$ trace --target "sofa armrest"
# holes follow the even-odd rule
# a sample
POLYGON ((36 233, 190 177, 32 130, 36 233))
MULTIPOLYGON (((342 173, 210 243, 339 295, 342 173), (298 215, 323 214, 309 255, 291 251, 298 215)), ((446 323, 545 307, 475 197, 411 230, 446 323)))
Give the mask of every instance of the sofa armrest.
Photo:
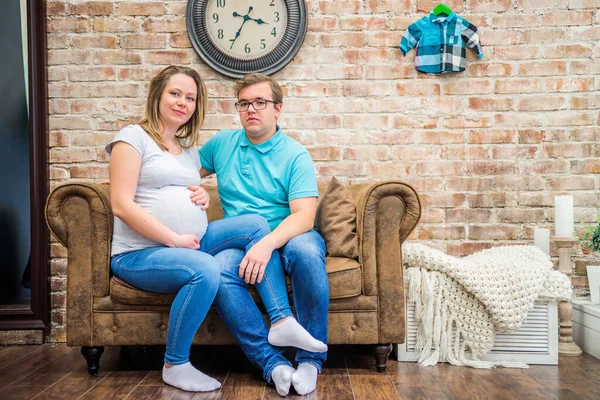
POLYGON ((416 191, 408 184, 398 181, 386 181, 364 187, 358 194, 356 199, 357 217, 357 233, 359 240, 359 261, 363 269, 363 295, 378 296, 379 309, 380 343, 404 343, 404 328, 403 277, 401 245, 415 228, 421 216, 421 203, 416 191))
POLYGON ((54 189, 48 197, 45 210, 46 221, 52 233, 68 250, 67 275, 67 341, 69 345, 91 345, 92 336, 91 317, 94 297, 103 297, 109 295, 110 263, 110 251, 113 223, 113 216, 110 204, 108 185, 81 183, 67 183, 54 189))

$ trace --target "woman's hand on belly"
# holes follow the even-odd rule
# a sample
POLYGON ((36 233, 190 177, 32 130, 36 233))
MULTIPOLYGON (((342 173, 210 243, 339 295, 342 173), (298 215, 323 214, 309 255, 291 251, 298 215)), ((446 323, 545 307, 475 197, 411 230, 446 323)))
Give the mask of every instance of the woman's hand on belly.
POLYGON ((199 244, 200 240, 196 235, 192 234, 183 234, 181 235, 176 235, 173 242, 174 246, 172 247, 181 248, 186 248, 195 250, 199 249, 199 244))

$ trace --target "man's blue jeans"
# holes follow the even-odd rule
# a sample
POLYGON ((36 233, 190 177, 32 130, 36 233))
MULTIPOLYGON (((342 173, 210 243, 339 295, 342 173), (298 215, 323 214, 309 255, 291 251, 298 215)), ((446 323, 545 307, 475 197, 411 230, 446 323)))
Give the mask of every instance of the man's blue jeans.
MULTIPOLYGON (((221 283, 215 299, 215 304, 221 316, 251 362, 263 370, 264 379, 271 383, 271 374, 274 368, 280 365, 292 365, 283 355, 284 349, 271 346, 267 341, 268 330, 260 311, 248 292, 246 283, 237 274, 239 264, 244 256, 244 252, 236 249, 219 252, 215 257, 221 268, 221 283)), ((328 280, 325 267, 325 243, 321 236, 314 229, 292 239, 279 250, 285 271, 291 277, 295 312, 299 322, 315 338, 327 344, 327 328, 329 297, 328 280)), ((320 372, 327 353, 315 353, 298 349, 296 356, 297 364, 310 363, 320 372)))
MULTIPOLYGON (((165 364, 178 365, 188 362, 191 343, 196 332, 208 312, 219 287, 219 265, 212 256, 226 249, 237 249, 243 257, 246 251, 271 231, 267 222, 263 217, 256 215, 244 215, 238 217, 219 220, 209 223, 207 231, 200 243, 200 251, 188 249, 162 247, 154 247, 116 255, 111 258, 111 267, 115 275, 142 290, 163 293, 177 293, 170 311, 165 364)), ((273 323, 292 315, 289 305, 284 273, 279 253, 274 251, 261 282, 255 285, 273 323)), ((239 270, 239 261, 235 273, 239 270)))

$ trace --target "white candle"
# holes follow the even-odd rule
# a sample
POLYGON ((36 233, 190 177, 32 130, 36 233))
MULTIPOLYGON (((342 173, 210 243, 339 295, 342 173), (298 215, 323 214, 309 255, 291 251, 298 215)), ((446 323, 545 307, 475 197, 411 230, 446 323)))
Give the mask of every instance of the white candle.
POLYGON ((549 255, 550 247, 550 229, 536 228, 534 230, 534 245, 542 250, 545 254, 549 255))
POLYGON ((574 220, 573 197, 569 195, 564 196, 555 196, 555 235, 558 237, 562 237, 569 238, 573 236, 574 232, 574 220))

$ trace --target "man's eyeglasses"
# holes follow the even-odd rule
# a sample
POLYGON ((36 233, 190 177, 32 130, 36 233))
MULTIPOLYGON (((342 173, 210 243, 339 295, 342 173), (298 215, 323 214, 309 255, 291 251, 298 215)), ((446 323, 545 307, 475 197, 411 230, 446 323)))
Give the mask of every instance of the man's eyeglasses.
POLYGON ((235 103, 235 107, 237 111, 242 112, 246 111, 249 109, 250 105, 256 110, 261 110, 266 109, 268 103, 278 104, 275 102, 270 100, 266 100, 260 99, 259 100, 251 101, 252 102, 244 101, 235 103))

